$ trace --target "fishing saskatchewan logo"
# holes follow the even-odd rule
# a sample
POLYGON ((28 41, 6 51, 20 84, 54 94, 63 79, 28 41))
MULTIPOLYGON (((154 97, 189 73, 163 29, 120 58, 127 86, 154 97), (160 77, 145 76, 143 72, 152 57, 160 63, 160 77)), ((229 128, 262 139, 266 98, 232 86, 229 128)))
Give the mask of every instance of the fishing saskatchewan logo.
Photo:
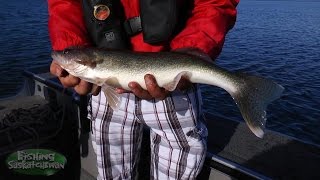
POLYGON ((6 163, 9 169, 19 173, 31 175, 40 175, 49 176, 54 174, 65 167, 66 161, 66 160, 65 156, 53 151, 45 149, 28 149, 24 150, 21 150, 13 153, 8 156, 6 160, 6 163))

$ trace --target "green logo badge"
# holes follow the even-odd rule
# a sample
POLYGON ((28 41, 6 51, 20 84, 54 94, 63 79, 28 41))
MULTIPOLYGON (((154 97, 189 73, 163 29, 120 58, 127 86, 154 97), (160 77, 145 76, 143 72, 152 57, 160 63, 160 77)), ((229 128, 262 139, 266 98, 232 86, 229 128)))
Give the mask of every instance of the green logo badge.
POLYGON ((53 151, 45 149, 27 149, 25 150, 21 150, 13 153, 8 156, 6 160, 6 165, 7 163, 8 168, 16 172, 29 175, 40 175, 49 176, 54 174, 65 167, 66 162, 66 158, 63 155, 53 151))

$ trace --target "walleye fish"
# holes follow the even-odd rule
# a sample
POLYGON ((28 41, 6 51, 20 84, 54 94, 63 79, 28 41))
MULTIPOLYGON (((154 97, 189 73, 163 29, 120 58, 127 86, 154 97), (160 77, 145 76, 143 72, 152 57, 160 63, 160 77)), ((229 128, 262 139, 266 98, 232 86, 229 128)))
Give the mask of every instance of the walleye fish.
POLYGON ((115 88, 120 87, 129 90, 128 83, 134 81, 140 84, 142 88, 146 89, 144 78, 145 74, 152 74, 155 78, 159 86, 171 91, 175 89, 181 77, 187 78, 193 83, 199 83, 217 86, 227 91, 232 97, 239 108, 242 116, 253 133, 258 137, 263 138, 266 120, 266 109, 268 104, 280 97, 284 89, 283 87, 270 80, 260 77, 250 75, 243 73, 236 73, 230 72, 215 65, 211 62, 206 61, 199 57, 183 53, 173 52, 143 53, 127 51, 107 50, 103 50, 91 48, 85 48, 83 49, 69 49, 62 51, 52 51, 52 58, 58 62, 60 66, 72 75, 87 81, 101 86, 104 93, 110 106, 115 110, 119 108, 121 96, 115 92, 115 88))

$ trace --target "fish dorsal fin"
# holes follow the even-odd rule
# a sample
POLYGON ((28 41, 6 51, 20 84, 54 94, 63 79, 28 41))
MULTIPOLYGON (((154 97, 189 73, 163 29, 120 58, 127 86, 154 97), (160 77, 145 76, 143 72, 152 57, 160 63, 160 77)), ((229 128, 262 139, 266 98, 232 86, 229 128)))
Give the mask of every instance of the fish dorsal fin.
POLYGON ((187 71, 183 71, 181 72, 174 77, 176 78, 172 79, 174 80, 170 82, 163 85, 163 89, 164 88, 169 91, 174 91, 176 89, 177 85, 179 82, 181 78, 182 77, 186 77, 184 78, 190 79, 191 73, 187 71))
POLYGON ((105 83, 106 84, 102 85, 102 90, 104 93, 107 99, 107 101, 111 108, 115 111, 117 111, 119 109, 121 101, 121 95, 117 93, 115 88, 105 83))

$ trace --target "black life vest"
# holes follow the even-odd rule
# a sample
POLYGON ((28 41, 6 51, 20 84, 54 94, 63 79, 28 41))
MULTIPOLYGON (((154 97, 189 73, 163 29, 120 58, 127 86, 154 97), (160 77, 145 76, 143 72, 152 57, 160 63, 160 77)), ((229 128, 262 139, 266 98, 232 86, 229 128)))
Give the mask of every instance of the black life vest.
POLYGON ((169 41, 175 32, 178 11, 176 3, 176 0, 140 0, 140 16, 125 20, 123 9, 119 0, 83 0, 83 6, 84 16, 87 28, 93 42, 97 47, 119 49, 124 49, 129 48, 128 37, 136 34, 142 31, 144 40, 144 42, 151 44, 156 44, 169 41), (103 10, 110 12, 109 16, 105 19, 97 17, 97 12, 101 6, 103 10))
POLYGON ((102 48, 119 49, 124 49, 128 48, 127 36, 124 32, 122 24, 124 22, 123 11, 121 8, 120 1, 104 0, 83 0, 83 6, 84 18, 88 32, 90 36, 92 41, 96 47, 102 48), (100 19, 100 20, 95 17, 95 12, 100 9, 96 9, 102 5, 108 8, 109 14, 106 19, 100 19))

